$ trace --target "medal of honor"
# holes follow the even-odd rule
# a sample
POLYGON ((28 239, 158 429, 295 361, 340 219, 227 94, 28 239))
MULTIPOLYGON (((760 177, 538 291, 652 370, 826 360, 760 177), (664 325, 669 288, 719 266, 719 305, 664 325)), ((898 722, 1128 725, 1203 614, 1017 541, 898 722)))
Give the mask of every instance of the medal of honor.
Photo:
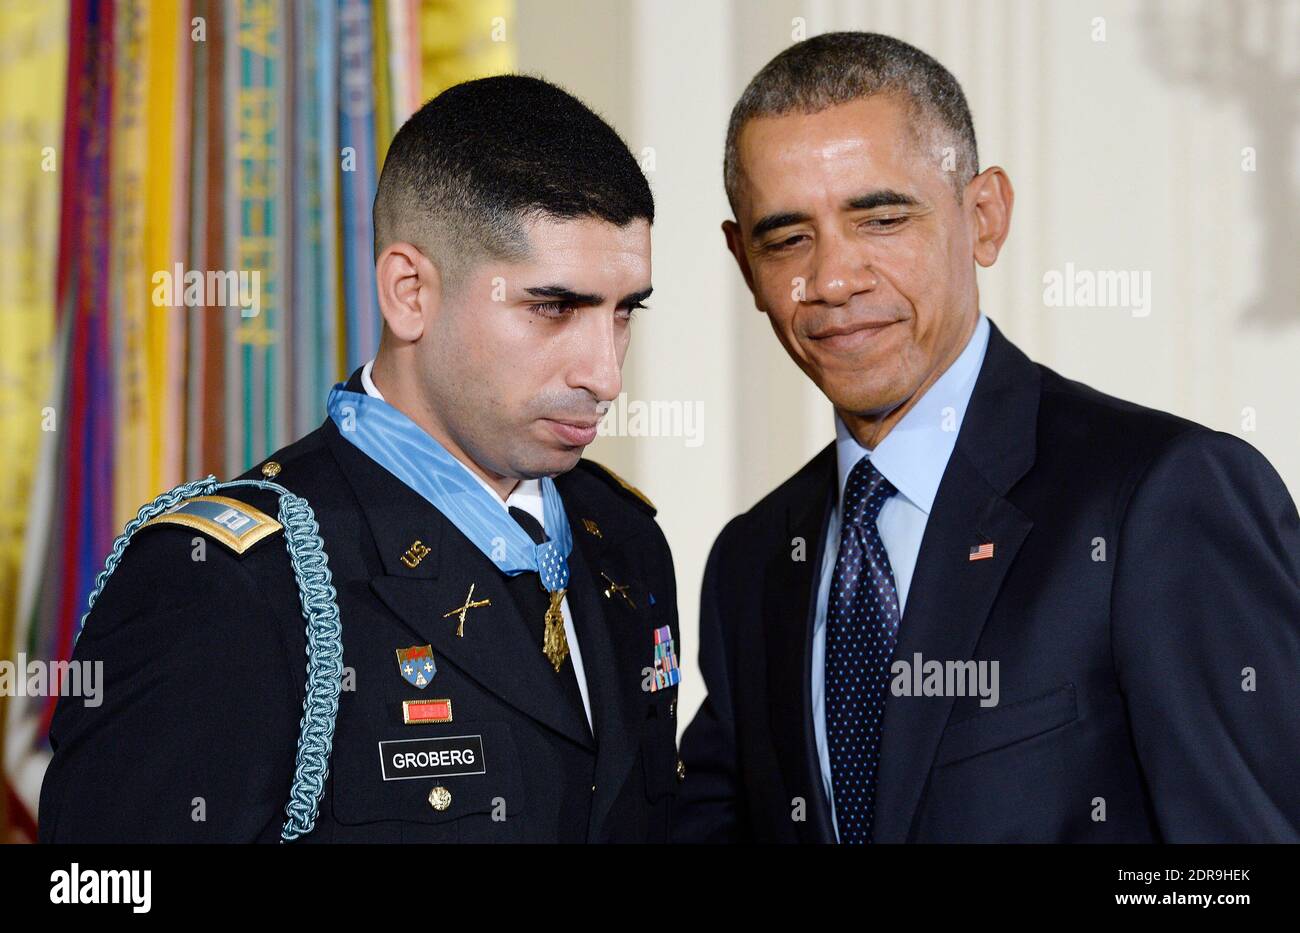
POLYGON ((561 589, 549 592, 550 602, 544 618, 544 630, 543 653, 558 674, 569 652, 561 605, 567 590, 561 589))

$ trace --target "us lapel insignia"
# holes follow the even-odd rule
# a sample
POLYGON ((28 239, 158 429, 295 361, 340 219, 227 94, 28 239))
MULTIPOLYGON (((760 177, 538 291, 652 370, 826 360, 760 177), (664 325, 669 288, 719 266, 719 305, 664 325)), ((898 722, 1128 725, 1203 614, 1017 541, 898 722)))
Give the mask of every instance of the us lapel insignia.
POLYGON ((402 562, 407 566, 412 569, 416 568, 419 564, 431 551, 429 547, 423 544, 422 540, 416 540, 412 544, 401 557, 402 562))
POLYGON ((988 542, 977 546, 972 546, 969 551, 968 561, 974 561, 993 558, 994 554, 994 542, 988 542))
POLYGON ((636 608, 635 604, 628 593, 628 584, 616 584, 609 576, 602 571, 601 575, 607 582, 610 585, 604 589, 603 593, 606 598, 611 599, 616 594, 622 597, 632 609, 636 608))
POLYGON ((583 526, 588 533, 598 538, 603 538, 602 532, 596 522, 590 519, 584 518, 582 520, 583 526))
POLYGON ((451 699, 444 698, 429 700, 403 700, 403 719, 405 724, 447 723, 453 721, 451 699))
POLYGON ((463 637, 463 628, 469 610, 475 608, 486 606, 490 606, 490 598, 474 601, 473 596, 476 584, 471 584, 466 600, 464 604, 444 614, 442 618, 458 617, 458 625, 456 633, 458 637, 463 637))
POLYGON ((680 671, 675 653, 674 642, 669 625, 654 630, 654 676, 650 683, 650 691, 653 692, 675 686, 680 682, 680 671))
POLYGON ((436 673, 436 667, 430 645, 407 647, 396 651, 399 671, 404 679, 418 688, 423 689, 436 673))

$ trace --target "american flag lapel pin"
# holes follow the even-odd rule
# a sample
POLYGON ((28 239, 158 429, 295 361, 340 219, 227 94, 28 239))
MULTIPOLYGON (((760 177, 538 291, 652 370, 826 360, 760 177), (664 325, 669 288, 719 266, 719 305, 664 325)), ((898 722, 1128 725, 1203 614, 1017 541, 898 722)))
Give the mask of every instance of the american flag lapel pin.
POLYGON ((972 546, 969 551, 969 561, 974 561, 992 558, 994 554, 994 542, 987 542, 977 546, 972 546))

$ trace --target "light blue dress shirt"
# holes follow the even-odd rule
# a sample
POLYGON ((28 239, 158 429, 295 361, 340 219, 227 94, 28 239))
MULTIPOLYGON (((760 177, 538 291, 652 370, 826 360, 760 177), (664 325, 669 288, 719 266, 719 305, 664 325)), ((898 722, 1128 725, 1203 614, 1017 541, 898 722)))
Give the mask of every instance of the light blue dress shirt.
POLYGON ((987 349, 989 322, 981 312, 973 332, 961 354, 872 451, 860 446, 839 417, 835 415, 838 480, 837 494, 826 535, 820 578, 816 596, 811 665, 811 688, 815 738, 822 776, 836 831, 832 780, 825 723, 825 647, 829 589, 838 551, 841 520, 840 503, 850 470, 864 456, 870 456, 877 470, 899 490, 883 505, 876 522, 893 571, 901 612, 905 612, 908 592, 931 508, 952 451, 987 349))

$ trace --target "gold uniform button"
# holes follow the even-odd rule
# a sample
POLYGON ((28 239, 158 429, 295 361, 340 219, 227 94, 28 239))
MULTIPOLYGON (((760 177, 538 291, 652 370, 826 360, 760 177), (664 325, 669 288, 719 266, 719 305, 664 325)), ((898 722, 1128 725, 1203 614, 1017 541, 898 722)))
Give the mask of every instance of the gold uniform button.
POLYGON ((677 778, 680 782, 685 780, 686 770, 683 762, 678 758, 676 769, 677 778))
POLYGON ((278 475, 281 471, 281 467, 277 462, 272 460, 265 463, 262 467, 261 471, 264 477, 271 479, 278 475))
POLYGON ((430 792, 428 798, 430 805, 436 810, 440 812, 445 811, 450 807, 452 799, 451 792, 443 786, 435 786, 430 792))

